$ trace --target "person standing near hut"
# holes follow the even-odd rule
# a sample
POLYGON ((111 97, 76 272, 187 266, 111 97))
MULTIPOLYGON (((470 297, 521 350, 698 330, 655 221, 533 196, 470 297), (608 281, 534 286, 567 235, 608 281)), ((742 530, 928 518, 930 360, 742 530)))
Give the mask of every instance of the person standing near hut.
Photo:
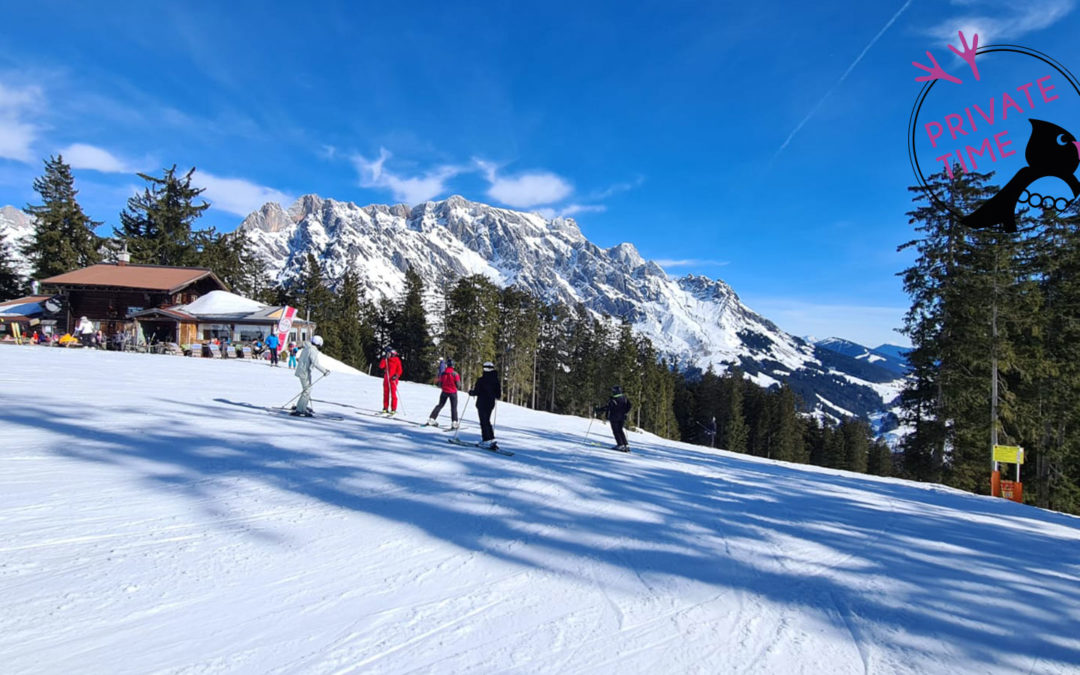
POLYGON ((79 321, 75 331, 78 335, 78 338, 83 347, 87 347, 91 346, 94 329, 93 323, 89 320, 87 316, 82 316, 79 321))
POLYGON ((318 347, 322 346, 323 340, 321 336, 313 335, 309 343, 305 344, 298 358, 295 374, 300 380, 302 390, 295 410, 290 414, 294 416, 313 417, 313 412, 310 408, 311 375, 313 370, 318 370, 325 376, 329 374, 329 370, 321 366, 319 362, 319 352, 318 347))
POLYGON ((269 352, 270 360, 270 365, 274 367, 278 366, 279 337, 272 332, 266 341, 269 352))
POLYGON ((492 362, 486 360, 483 364, 483 372, 469 392, 470 396, 476 397, 476 407, 480 422, 482 438, 479 447, 497 449, 491 417, 497 400, 501 399, 501 386, 495 366, 492 362))

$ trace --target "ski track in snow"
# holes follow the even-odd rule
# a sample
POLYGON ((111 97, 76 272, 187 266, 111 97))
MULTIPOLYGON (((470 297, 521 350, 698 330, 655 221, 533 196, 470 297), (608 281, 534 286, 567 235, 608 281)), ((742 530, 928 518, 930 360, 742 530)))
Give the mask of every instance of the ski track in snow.
MULTIPOLYGON (((5 672, 320 673, 403 672, 838 673, 1075 672, 1080 657, 1080 519, 931 486, 778 463, 632 434, 633 455, 582 445, 588 421, 499 405, 498 441, 517 455, 505 458, 449 445, 444 431, 353 413, 381 404, 381 380, 342 372, 316 386, 315 410, 344 411, 344 421, 267 417, 263 411, 299 390, 292 372, 255 363, 0 345, 10 377, 38 383, 0 407, 0 653, 5 672)), ((402 383, 401 415, 419 421, 438 398, 434 387, 402 383)), ((479 436, 471 406, 459 433, 465 441, 479 436)))

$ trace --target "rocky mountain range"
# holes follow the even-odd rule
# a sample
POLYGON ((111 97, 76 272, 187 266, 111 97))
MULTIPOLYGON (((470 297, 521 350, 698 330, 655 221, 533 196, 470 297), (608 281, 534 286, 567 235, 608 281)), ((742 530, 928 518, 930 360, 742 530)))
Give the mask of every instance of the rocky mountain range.
POLYGON ((428 301, 433 314, 439 305, 439 292, 463 276, 480 273, 501 285, 515 284, 549 301, 583 305, 595 314, 627 319, 661 351, 685 368, 722 371, 738 363, 755 382, 766 387, 786 380, 812 410, 832 416, 875 416, 888 408, 899 389, 903 373, 875 360, 826 348, 787 333, 743 304, 731 287, 724 282, 697 275, 671 277, 657 263, 643 259, 630 242, 604 249, 587 240, 571 218, 554 218, 493 207, 456 196, 410 208, 402 204, 363 206, 306 194, 287 209, 270 202, 246 218, 240 226, 257 247, 275 278, 285 283, 298 277, 309 252, 320 262, 327 278, 339 278, 348 267, 358 270, 369 298, 396 297, 403 291, 405 271, 411 267, 435 290, 428 301))

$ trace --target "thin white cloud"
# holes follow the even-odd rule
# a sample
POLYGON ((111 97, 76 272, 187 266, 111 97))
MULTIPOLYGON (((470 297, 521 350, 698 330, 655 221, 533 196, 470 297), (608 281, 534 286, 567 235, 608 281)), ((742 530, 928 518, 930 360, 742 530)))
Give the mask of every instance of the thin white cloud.
MULTIPOLYGON (((979 4, 977 12, 971 12, 942 21, 929 29, 927 33, 942 40, 947 44, 957 45, 957 33, 962 30, 970 41, 972 35, 978 33, 980 46, 1020 38, 1030 33, 1050 27, 1068 15, 1075 8, 1076 0, 1027 0, 1021 3, 1010 0, 988 0, 979 4)), ((960 2, 955 4, 974 7, 974 3, 960 2)))
POLYGON ((500 167, 496 163, 477 158, 473 158, 473 162, 489 183, 494 183, 497 178, 497 173, 500 167))
POLYGON ((568 204, 559 208, 548 206, 562 201, 573 193, 573 186, 565 179, 552 172, 539 170, 506 176, 500 174, 500 164, 474 157, 469 165, 444 165, 417 175, 409 176, 388 169, 386 164, 394 156, 385 148, 380 148, 379 156, 373 160, 355 153, 351 159, 359 174, 361 187, 391 190, 396 199, 413 204, 433 199, 448 192, 448 181, 462 173, 480 173, 490 185, 486 192, 487 197, 501 204, 516 208, 544 207, 536 211, 548 218, 588 212, 599 212, 606 209, 605 205, 578 203, 568 204))
POLYGON ((727 266, 731 261, 725 261, 709 259, 658 259, 653 261, 665 268, 713 266, 727 266))
POLYGON ((385 168, 385 162, 393 156, 384 148, 380 148, 379 158, 370 160, 359 154, 353 155, 352 160, 360 176, 360 187, 371 188, 389 189, 397 200, 413 205, 433 199, 447 192, 447 181, 467 170, 462 167, 448 165, 440 167, 418 176, 407 177, 390 171, 385 168))
POLYGON ((569 183, 558 175, 548 172, 530 172, 507 178, 496 176, 486 194, 500 202, 518 208, 528 208, 560 201, 570 195, 574 189, 569 183))
POLYGON ((900 8, 868 43, 835 83, 829 89, 789 134, 773 156, 774 160, 785 150, 795 137, 831 96, 836 89, 841 85, 869 51, 880 39, 885 33, 908 8, 914 0, 907 0, 900 8))
POLYGON ((607 206, 600 204, 570 204, 558 210, 559 216, 566 217, 581 213, 601 213, 607 211, 607 206))
POLYGON ((33 111, 43 103, 43 97, 41 89, 35 85, 19 88, 7 86, 0 82, 0 157, 29 163, 35 159, 32 147, 38 136, 40 128, 28 119, 33 111))
POLYGON ((788 333, 799 336, 812 335, 822 338, 829 337, 841 337, 872 348, 886 343, 908 346, 909 340, 894 330, 901 327, 906 308, 895 307, 817 303, 785 298, 755 298, 743 295, 743 301, 757 313, 768 318, 788 333))
POLYGON ((623 192, 629 191, 641 186, 644 182, 644 176, 639 175, 634 180, 626 182, 614 184, 590 196, 593 200, 602 200, 623 192))
MULTIPOLYGON (((504 204, 518 208, 528 208, 550 204, 563 200, 573 192, 573 186, 560 176, 548 171, 534 171, 522 173, 511 177, 499 176, 500 166, 490 161, 474 158, 473 163, 491 185, 487 192, 488 196, 504 204)), ((550 207, 537 211, 543 214, 570 215, 559 210, 550 207)), ((596 209, 587 206, 571 205, 579 208, 573 213, 596 209)))
POLYGON ((606 212, 606 206, 598 204, 594 205, 580 204, 570 204, 564 207, 558 208, 547 207, 535 209, 535 212, 547 219, 553 219, 559 217, 569 217, 580 213, 601 212, 606 212))
POLYGON ((192 185, 206 189, 202 196, 211 204, 212 208, 245 217, 271 201, 285 206, 295 199, 279 190, 256 184, 245 179, 220 177, 203 171, 198 171, 193 175, 192 185))
POLYGON ((59 151, 65 162, 75 169, 87 169, 107 173, 134 173, 140 170, 135 164, 117 157, 107 150, 87 144, 75 143, 59 151))

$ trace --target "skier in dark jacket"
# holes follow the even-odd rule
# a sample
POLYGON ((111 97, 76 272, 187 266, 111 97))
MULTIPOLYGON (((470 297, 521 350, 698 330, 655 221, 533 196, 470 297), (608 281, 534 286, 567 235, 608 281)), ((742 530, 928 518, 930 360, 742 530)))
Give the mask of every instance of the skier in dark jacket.
POLYGON ((595 412, 606 413, 616 444, 613 449, 629 453, 630 449, 623 428, 627 416, 632 406, 630 401, 624 394, 620 385, 613 385, 611 396, 606 406, 597 407, 595 412))
POLYGON ((495 366, 492 362, 488 361, 483 364, 483 373, 468 394, 477 398, 476 407, 481 425, 482 439, 480 447, 496 449, 495 435, 490 419, 495 406, 495 402, 501 398, 501 386, 495 366))

